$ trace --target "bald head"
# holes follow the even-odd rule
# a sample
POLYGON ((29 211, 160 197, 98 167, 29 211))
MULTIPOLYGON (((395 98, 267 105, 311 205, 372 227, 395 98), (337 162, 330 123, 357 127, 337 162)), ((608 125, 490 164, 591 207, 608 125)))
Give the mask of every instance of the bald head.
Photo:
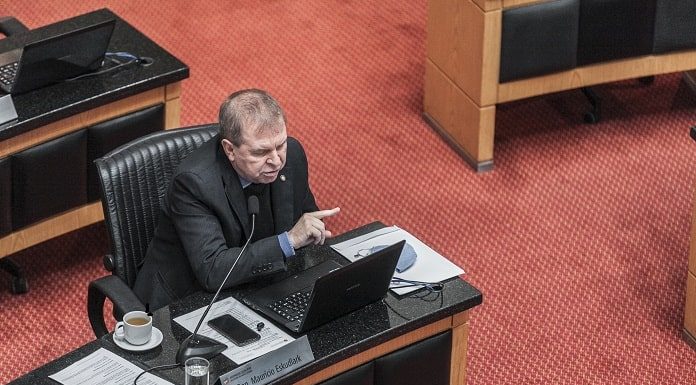
POLYGON ((244 132, 249 131, 248 133, 259 133, 268 130, 277 130, 281 127, 285 127, 285 117, 284 113, 275 99, 265 91, 256 89, 246 89, 231 94, 222 104, 219 112, 220 134, 221 139, 227 139, 236 146, 240 146, 243 140, 244 132))

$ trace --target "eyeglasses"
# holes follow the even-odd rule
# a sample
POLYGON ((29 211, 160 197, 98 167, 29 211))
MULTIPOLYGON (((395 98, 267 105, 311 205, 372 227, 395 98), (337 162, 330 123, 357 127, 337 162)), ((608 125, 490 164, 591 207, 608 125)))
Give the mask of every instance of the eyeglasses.
POLYGON ((389 246, 387 245, 378 245, 370 248, 362 249, 358 250, 354 255, 354 259, 355 257, 357 259, 366 257, 387 247, 389 246))
POLYGON ((354 254, 354 258, 358 259, 359 258, 363 258, 368 256, 373 253, 372 249, 360 249, 354 254))

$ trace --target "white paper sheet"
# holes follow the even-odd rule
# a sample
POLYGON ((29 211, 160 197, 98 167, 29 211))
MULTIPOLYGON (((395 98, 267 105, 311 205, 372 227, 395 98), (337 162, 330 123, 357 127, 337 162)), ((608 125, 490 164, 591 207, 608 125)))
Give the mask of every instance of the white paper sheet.
MULTIPOLYGON (((293 341, 294 339, 267 320, 231 296, 215 303, 206 317, 198 333, 226 344, 228 348, 222 353, 237 364, 241 364, 274 350, 293 341), (207 321, 224 314, 230 314, 255 331, 259 322, 265 323, 263 329, 258 333, 262 336, 260 340, 241 347, 236 345, 207 325, 207 321)), ((205 309, 205 306, 194 311, 173 319, 192 333, 205 309)))
MULTIPOLYGON (((114 353, 102 348, 62 370, 48 377, 65 385, 132 385, 134 378, 144 370, 114 353)), ((150 373, 145 373, 138 381, 138 385, 172 385, 172 383, 150 373)))
MULTIPOLYGON (((464 270, 448 260, 406 231, 396 226, 383 228, 355 238, 330 246, 352 262, 359 258, 355 256, 361 250, 380 245, 390 245, 405 239, 413 247, 417 255, 416 261, 412 267, 401 273, 395 273, 393 277, 409 280, 428 282, 439 282, 463 274, 464 270)), ((409 287, 399 288, 402 284, 392 284, 389 288, 400 296, 419 289, 419 287, 409 287)))

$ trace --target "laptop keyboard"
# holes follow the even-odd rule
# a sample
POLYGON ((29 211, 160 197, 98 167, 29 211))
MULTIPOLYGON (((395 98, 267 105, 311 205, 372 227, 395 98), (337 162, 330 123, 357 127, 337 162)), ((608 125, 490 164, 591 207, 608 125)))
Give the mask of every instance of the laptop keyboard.
POLYGON ((311 288, 307 288, 303 290, 289 295, 268 305, 273 311, 282 317, 292 322, 303 318, 306 311, 311 293, 311 288))
POLYGON ((15 62, 0 66, 0 83, 10 86, 9 85, 13 84, 17 71, 19 62, 15 62))

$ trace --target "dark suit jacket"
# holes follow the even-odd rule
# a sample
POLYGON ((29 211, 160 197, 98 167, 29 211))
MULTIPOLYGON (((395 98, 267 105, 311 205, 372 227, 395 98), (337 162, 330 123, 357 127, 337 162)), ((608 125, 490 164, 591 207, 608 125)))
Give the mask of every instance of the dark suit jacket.
MULTIPOLYGON (((134 291, 142 301, 154 309, 164 306, 177 299, 202 289, 215 292, 239 254, 251 230, 251 221, 247 211, 247 202, 238 177, 221 148, 219 136, 215 137, 184 159, 173 176, 169 189, 162 203, 156 231, 134 285, 134 291)), ((307 159, 303 149, 296 139, 288 137, 286 164, 270 187, 272 210, 276 234, 290 230, 303 213, 318 210, 308 183, 307 159)), ((286 269, 284 257, 276 235, 251 243, 236 266, 224 288, 230 287, 257 277, 286 269)))

